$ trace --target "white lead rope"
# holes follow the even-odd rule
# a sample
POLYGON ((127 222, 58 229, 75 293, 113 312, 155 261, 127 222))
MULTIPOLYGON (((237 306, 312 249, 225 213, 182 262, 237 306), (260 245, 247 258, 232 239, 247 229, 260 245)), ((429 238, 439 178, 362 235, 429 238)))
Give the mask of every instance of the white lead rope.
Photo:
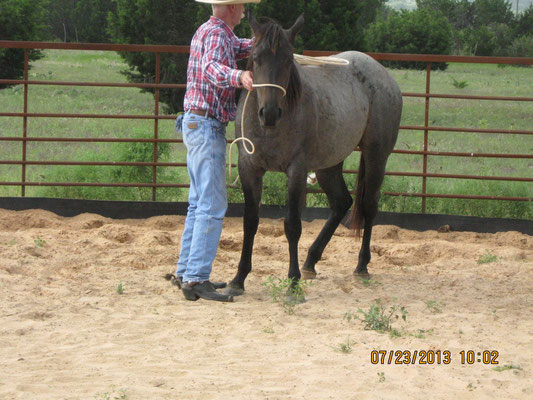
MULTIPOLYGON (((243 146, 246 152, 251 155, 255 153, 255 147, 252 141, 244 136, 244 118, 248 100, 251 92, 249 91, 246 96, 241 117, 241 137, 236 138, 230 145, 229 154, 229 167, 228 171, 229 177, 229 181, 231 182, 231 178, 232 174, 231 172, 232 168, 232 149, 235 143, 239 141, 243 141, 243 146), (247 144, 248 142, 251 146, 251 150, 248 149, 247 144)), ((283 96, 286 96, 286 89, 281 86, 274 84, 255 84, 251 85, 255 88, 260 87, 274 87, 279 89, 283 92, 283 96)), ((234 187, 239 178, 238 175, 234 182, 231 183, 230 184, 230 187, 234 187)))

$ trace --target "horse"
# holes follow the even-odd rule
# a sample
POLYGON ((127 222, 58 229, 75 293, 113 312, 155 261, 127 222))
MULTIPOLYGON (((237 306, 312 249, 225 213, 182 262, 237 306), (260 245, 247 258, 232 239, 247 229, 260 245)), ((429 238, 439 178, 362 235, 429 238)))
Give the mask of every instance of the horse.
POLYGON ((228 285, 227 294, 243 295, 245 279, 252 269, 252 254, 255 235, 258 229, 263 177, 266 171, 284 172, 287 176, 288 198, 284 230, 288 241, 290 258, 288 277, 294 285, 302 278, 313 279, 317 275, 315 267, 332 235, 349 210, 353 202, 342 173, 344 160, 359 146, 361 153, 355 196, 355 204, 349 218, 358 238, 364 232, 355 274, 368 274, 367 266, 371 258, 370 245, 373 223, 378 211, 378 203, 387 160, 397 140, 402 108, 402 94, 396 82, 382 65, 366 54, 354 51, 344 52, 334 56, 348 61, 348 65, 301 66, 294 61, 294 42, 304 23, 304 15, 300 15, 291 28, 285 30, 277 23, 269 19, 259 21, 251 13, 247 16, 255 38, 254 46, 248 64, 257 86, 250 94, 244 111, 244 95, 239 98, 235 128, 236 136, 241 131, 256 146, 253 155, 244 150, 244 143, 239 143, 238 169, 244 196, 243 240, 241 256, 236 275, 228 285), (302 230, 301 214, 306 201, 306 184, 308 171, 315 171, 318 183, 327 196, 331 211, 329 218, 309 250, 303 268, 299 270, 298 245, 302 230))

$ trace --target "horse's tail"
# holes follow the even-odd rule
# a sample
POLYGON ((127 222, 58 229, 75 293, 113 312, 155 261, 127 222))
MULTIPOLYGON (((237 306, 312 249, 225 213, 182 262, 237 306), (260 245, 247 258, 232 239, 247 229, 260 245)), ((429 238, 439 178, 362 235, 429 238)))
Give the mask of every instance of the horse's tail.
POLYGON ((357 238, 361 238, 361 229, 363 229, 364 223, 363 207, 362 202, 365 189, 365 164, 364 159, 361 153, 360 163, 357 178, 357 183, 355 193, 355 200, 353 208, 348 221, 348 225, 350 229, 354 230, 357 238))

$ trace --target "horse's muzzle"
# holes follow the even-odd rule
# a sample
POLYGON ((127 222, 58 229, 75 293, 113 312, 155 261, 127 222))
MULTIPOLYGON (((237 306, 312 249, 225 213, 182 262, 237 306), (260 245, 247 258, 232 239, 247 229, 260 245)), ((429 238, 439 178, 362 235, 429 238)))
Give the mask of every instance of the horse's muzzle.
POLYGON ((267 106, 260 108, 259 113, 259 118, 261 123, 264 127, 271 128, 275 127, 278 121, 282 117, 282 112, 281 108, 274 106, 267 106))

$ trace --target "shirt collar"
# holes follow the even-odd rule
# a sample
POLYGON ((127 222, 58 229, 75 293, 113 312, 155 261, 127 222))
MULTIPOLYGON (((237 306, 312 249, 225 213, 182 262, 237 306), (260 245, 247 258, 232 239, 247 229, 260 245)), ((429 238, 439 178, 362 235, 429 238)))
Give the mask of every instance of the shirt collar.
POLYGON ((210 22, 221 27, 232 37, 236 36, 235 35, 235 34, 231 28, 222 20, 216 17, 212 16, 210 18, 210 22))

